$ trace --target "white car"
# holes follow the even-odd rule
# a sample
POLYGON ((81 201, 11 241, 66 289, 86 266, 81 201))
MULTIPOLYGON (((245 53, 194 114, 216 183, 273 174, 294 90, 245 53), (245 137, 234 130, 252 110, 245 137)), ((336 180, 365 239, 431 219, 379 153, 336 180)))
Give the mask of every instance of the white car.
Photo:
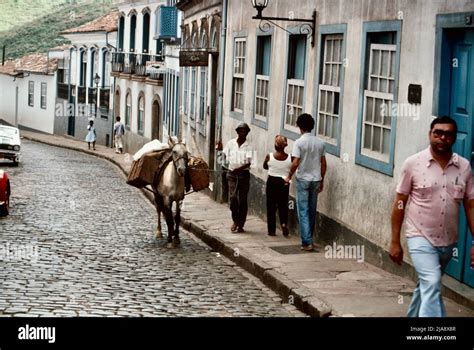
POLYGON ((18 165, 20 158, 20 152, 21 146, 20 133, 18 128, 8 126, 0 125, 0 159, 8 159, 13 161, 14 165, 18 165))

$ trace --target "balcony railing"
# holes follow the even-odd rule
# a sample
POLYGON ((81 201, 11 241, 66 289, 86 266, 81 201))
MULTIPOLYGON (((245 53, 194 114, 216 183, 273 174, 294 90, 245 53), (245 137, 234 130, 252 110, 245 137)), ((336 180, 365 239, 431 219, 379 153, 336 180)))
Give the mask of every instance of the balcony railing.
POLYGON ((112 71, 115 72, 129 74, 133 74, 139 76, 148 76, 153 79, 152 73, 146 71, 146 63, 152 61, 157 61, 162 62, 164 56, 158 55, 127 53, 118 52, 112 54, 112 71))
POLYGON ((100 88, 100 98, 99 102, 100 108, 102 108, 108 110, 109 108, 110 93, 110 89, 106 88, 102 88, 101 90, 100 88))
POLYGON ((58 83, 57 90, 57 97, 63 99, 67 100, 69 96, 68 97, 68 93, 69 85, 64 83, 58 83))
POLYGON ((90 104, 94 104, 94 106, 97 102, 97 93, 96 88, 89 87, 88 90, 88 103, 90 104))
POLYGON ((82 103, 85 104, 86 102, 86 87, 79 86, 78 89, 78 94, 77 99, 78 103, 82 103))
POLYGON ((123 72, 124 66, 125 53, 119 52, 117 53, 113 53, 112 56, 112 72, 123 72))

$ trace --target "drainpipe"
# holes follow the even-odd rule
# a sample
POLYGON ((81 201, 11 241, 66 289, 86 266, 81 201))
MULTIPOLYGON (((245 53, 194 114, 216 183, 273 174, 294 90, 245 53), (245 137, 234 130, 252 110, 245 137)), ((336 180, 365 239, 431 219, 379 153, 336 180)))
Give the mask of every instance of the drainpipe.
POLYGON ((224 79, 225 71, 225 57, 226 45, 227 23, 227 18, 228 0, 223 0, 223 7, 221 29, 221 33, 219 53, 219 85, 218 94, 217 117, 217 140, 222 142, 222 124, 223 102, 224 79))
MULTIPOLYGON (((217 108, 217 122, 216 139, 218 142, 222 142, 222 131, 223 97, 224 86, 225 64, 227 25, 227 20, 228 0, 223 0, 222 7, 222 12, 221 33, 219 49, 219 69, 218 76, 219 82, 217 108)), ((223 192, 225 187, 223 184, 223 180, 222 165, 217 158, 221 152, 217 151, 213 153, 215 158, 214 163, 215 176, 214 185, 221 188, 213 188, 214 200, 219 201, 226 197, 223 192)))
MULTIPOLYGON (((112 95, 112 113, 111 120, 112 118, 111 133, 111 140, 110 138, 111 143, 110 148, 114 148, 114 135, 115 113, 115 98, 116 78, 114 75, 113 80, 112 91, 109 90, 109 94, 113 94, 112 95)), ((113 52, 117 53, 117 48, 112 45, 108 42, 108 32, 106 32, 106 46, 107 48, 111 47, 113 50, 113 52)), ((110 67, 112 67, 112 58, 113 54, 109 50, 111 63, 110 67)), ((107 73, 104 68, 104 75, 109 73, 107 73)), ((110 95, 109 96, 109 103, 110 101, 110 95)), ((105 62, 102 63, 105 65, 105 62)))

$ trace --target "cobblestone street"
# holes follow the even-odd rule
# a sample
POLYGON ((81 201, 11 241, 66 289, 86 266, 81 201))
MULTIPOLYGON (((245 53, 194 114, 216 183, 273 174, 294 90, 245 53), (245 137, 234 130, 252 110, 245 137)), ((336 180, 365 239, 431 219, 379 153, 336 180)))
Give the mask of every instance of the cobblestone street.
POLYGON ((0 165, 9 173, 12 185, 11 212, 9 216, 0 219, 0 316, 227 316, 303 316, 293 306, 281 303, 281 299, 259 281, 182 230, 182 243, 179 249, 166 249, 166 239, 155 241, 156 211, 139 191, 125 184, 125 178, 116 167, 104 160, 80 153, 23 140, 23 160, 18 168, 0 165))

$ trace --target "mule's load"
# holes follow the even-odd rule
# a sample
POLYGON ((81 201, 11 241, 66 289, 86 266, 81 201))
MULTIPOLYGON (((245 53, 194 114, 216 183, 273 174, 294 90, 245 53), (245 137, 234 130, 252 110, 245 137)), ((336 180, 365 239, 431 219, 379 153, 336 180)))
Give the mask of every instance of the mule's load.
POLYGON ((188 173, 191 184, 194 191, 199 191, 209 187, 210 180, 209 167, 207 163, 201 158, 190 156, 188 163, 188 173))
MULTIPOLYGON (((127 184, 139 188, 143 188, 148 185, 153 186, 157 184, 165 168, 173 159, 173 152, 169 145, 160 143, 157 139, 146 145, 134 155, 132 165, 127 180, 127 184)), ((202 158, 189 156, 187 166, 186 183, 191 184, 193 191, 200 191, 208 187, 210 182, 210 173, 208 164, 202 158)))
POLYGON ((133 161, 127 180, 127 184, 138 188, 142 188, 148 185, 153 185, 157 181, 162 169, 163 169, 164 165, 171 161, 172 155, 171 149, 166 149, 144 154, 137 160, 133 161))

